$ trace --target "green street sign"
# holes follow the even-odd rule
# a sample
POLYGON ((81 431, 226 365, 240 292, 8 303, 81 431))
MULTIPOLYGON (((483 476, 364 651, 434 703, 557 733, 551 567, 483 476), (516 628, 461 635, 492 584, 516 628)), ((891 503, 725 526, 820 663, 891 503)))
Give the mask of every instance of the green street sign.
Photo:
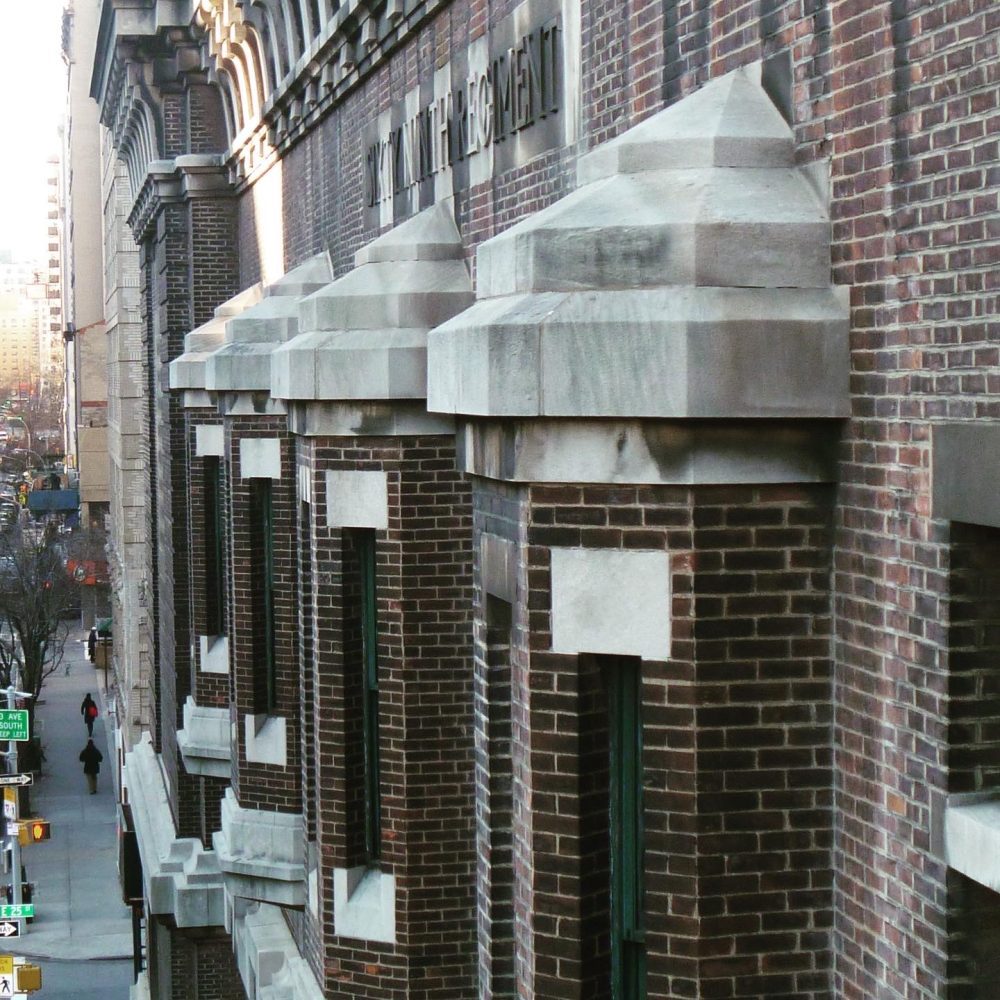
POLYGON ((9 919, 34 918, 34 904, 30 903, 23 903, 21 904, 4 904, 0 905, 0 919, 9 919))
POLYGON ((24 709, 0 709, 0 740, 27 741, 29 737, 29 730, 28 711, 24 709))

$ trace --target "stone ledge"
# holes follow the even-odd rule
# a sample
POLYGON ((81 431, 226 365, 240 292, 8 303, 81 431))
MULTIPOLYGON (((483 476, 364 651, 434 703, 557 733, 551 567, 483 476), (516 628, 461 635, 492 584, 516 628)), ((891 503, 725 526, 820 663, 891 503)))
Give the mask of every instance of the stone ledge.
POLYGON ((229 778, 231 770, 231 745, 229 712, 227 708, 199 707, 189 695, 183 709, 184 726, 177 734, 178 744, 187 772, 206 777, 229 778))
POLYGON ((221 830, 213 834, 213 843, 225 880, 227 892, 233 896, 281 905, 300 906, 305 904, 307 894, 302 815, 242 808, 238 803, 232 789, 228 788, 221 805, 221 830))
POLYGON ((1000 423, 967 422, 933 425, 932 430, 932 464, 933 468, 932 511, 934 517, 1000 528, 1000 423))
POLYGON ((151 912, 156 915, 171 915, 179 928, 221 926, 225 917, 224 889, 221 871, 215 851, 206 851, 196 838, 178 838, 173 835, 175 830, 160 765, 147 734, 125 757, 125 781, 128 791, 142 863, 144 884, 151 912))
POLYGON ((459 470, 471 475, 511 482, 643 483, 669 485, 700 485, 834 482, 837 477, 837 448, 841 429, 835 421, 737 421, 544 420, 468 420, 457 436, 459 470))
POLYGON ((996 892, 1000 892, 1000 798, 968 797, 962 796, 951 799, 946 806, 944 826, 945 858, 948 865, 964 875, 996 892))
POLYGON ((302 957, 288 928, 280 907, 266 904, 250 904, 238 899, 229 899, 227 903, 227 923, 231 932, 237 965, 248 996, 257 1000, 323 1000, 323 994, 308 964, 302 957))

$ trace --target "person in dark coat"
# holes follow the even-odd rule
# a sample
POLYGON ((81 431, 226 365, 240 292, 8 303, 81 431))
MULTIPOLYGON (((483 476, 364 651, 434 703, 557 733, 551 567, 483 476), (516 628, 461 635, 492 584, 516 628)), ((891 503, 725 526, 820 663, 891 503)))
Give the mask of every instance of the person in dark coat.
POLYGON ((84 770, 90 794, 97 794, 97 778, 100 768, 100 764, 103 760, 103 756, 94 744, 93 740, 89 739, 86 746, 80 754, 79 759, 84 765, 84 770))
POLYGON ((90 630, 87 641, 87 654, 88 658, 92 663, 95 662, 97 642, 97 631, 96 627, 92 627, 90 630))
POLYGON ((92 737, 94 722, 99 714, 97 705, 92 699, 89 691, 81 704, 80 710, 88 729, 88 736, 92 737))

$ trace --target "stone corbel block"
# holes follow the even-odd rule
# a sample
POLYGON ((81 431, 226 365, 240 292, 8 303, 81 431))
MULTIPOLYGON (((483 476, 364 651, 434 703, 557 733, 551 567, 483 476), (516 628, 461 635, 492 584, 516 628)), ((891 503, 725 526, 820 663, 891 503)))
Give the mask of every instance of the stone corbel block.
POLYGON ((213 843, 230 895, 284 906, 300 906, 305 905, 307 894, 302 815, 241 808, 231 788, 227 790, 221 806, 222 829, 214 834, 213 843))
POLYGON ((178 745, 188 772, 202 776, 229 778, 231 770, 231 746, 229 713, 227 708, 210 708, 196 705, 192 698, 188 697, 183 710, 184 726, 177 734, 178 745))

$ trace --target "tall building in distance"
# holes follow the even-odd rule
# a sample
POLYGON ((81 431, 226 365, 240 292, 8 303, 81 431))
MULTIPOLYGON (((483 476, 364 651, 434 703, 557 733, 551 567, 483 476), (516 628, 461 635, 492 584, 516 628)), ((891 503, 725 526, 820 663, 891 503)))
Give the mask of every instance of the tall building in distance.
POLYGON ((104 299, 103 208, 101 193, 101 139, 96 105, 89 98, 90 73, 96 41, 98 6, 94 0, 77 0, 66 5, 63 15, 62 50, 67 67, 67 102, 64 122, 61 185, 50 184, 51 188, 61 187, 60 219, 64 228, 61 252, 48 261, 60 282, 66 317, 59 327, 59 354, 62 361, 65 341, 66 419, 69 462, 79 469, 80 524, 88 534, 88 569, 81 590, 81 610, 85 627, 112 615, 106 547, 111 508, 111 484, 108 430, 108 338, 104 299))
MULTIPOLYGON (((60 255, 57 238, 55 255, 45 262, 16 259, 8 250, 0 254, 0 384, 0 389, 26 400, 62 393, 62 319, 60 255)), ((50 195, 49 211, 58 213, 58 195, 50 195)), ((58 219, 50 221, 50 228, 59 229, 58 219)))

